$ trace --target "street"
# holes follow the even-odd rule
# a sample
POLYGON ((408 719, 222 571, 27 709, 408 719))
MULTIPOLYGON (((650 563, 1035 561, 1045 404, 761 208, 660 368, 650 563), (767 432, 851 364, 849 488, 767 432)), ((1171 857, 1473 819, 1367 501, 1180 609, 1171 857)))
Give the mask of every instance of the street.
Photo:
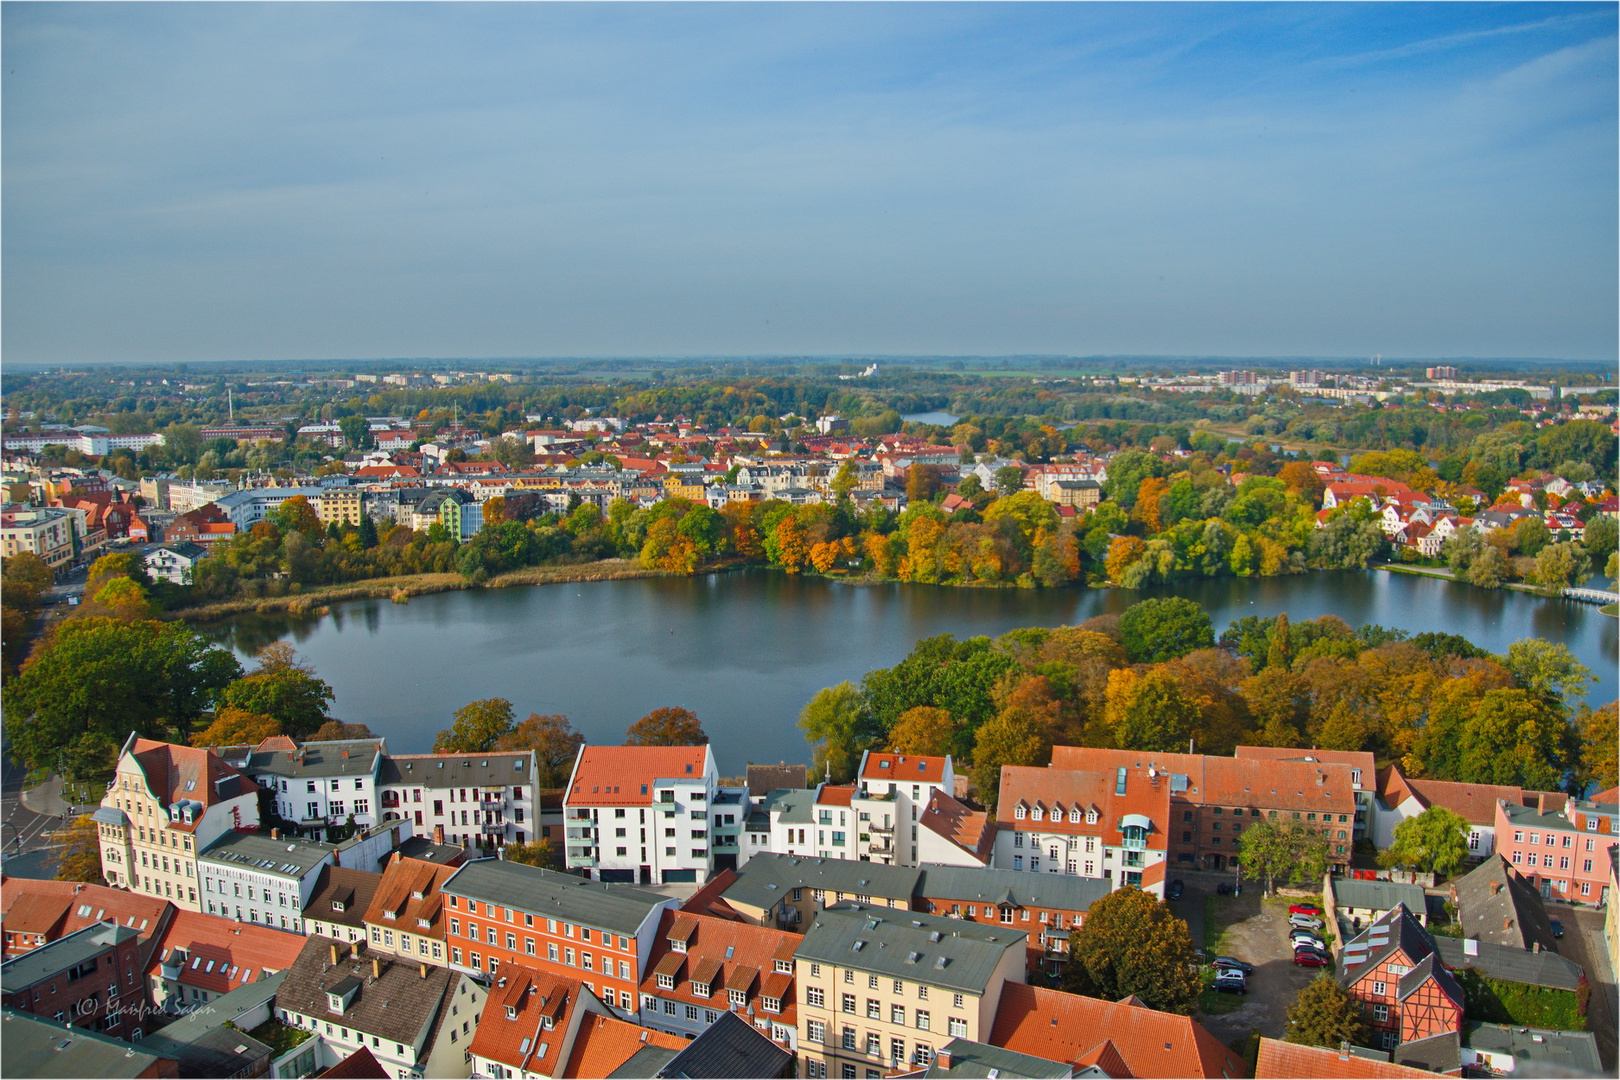
POLYGON ((1604 913, 1601 909, 1548 904, 1548 914, 1562 920, 1566 928, 1565 936, 1558 941, 1558 953, 1583 967, 1592 990, 1588 1008, 1588 1029, 1593 1033, 1604 1068, 1613 1074, 1617 1063, 1617 1006, 1615 976, 1610 969, 1603 935, 1604 913))

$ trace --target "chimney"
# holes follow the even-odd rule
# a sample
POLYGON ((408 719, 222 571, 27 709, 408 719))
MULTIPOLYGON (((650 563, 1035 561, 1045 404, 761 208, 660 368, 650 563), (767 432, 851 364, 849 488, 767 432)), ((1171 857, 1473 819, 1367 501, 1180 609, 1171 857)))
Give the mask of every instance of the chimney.
POLYGON ((335 943, 330 946, 330 951, 331 965, 336 966, 339 962, 339 954, 340 946, 335 943))
POLYGON ((438 825, 434 826, 433 841, 436 844, 443 844, 445 834, 443 825, 438 825))
POLYGON ((419 979, 425 979, 428 977, 428 967, 427 963, 423 962, 419 964, 419 979))
POLYGON ((1546 793, 1538 793, 1537 802, 1537 806, 1538 814, 1545 815, 1546 811, 1546 793))
POLYGON ((372 972, 374 980, 380 980, 382 971, 380 958, 374 956, 372 959, 372 972))
POLYGON ((1542 950, 1541 942, 1537 941, 1532 944, 1532 952, 1539 954, 1542 950))
POLYGON ((1511 917, 1504 915, 1502 922, 1503 922, 1503 930, 1508 931, 1511 927, 1511 917))
POLYGON ((1492 881, 1490 891, 1492 896, 1496 896, 1500 891, 1503 884, 1499 881, 1492 881))
POLYGON ((1348 1041, 1340 1041, 1338 1050, 1339 1060, 1344 1061, 1348 1061, 1350 1056, 1349 1047, 1350 1045, 1348 1041))
POLYGON ((341 753, 342 759, 347 759, 349 756, 349 751, 345 749, 341 753))
POLYGON ((270 834, 272 840, 279 840, 279 828, 272 828, 270 834))
POLYGON ((357 940, 350 943, 351 955, 352 957, 357 959, 360 957, 362 946, 362 942, 357 940))
POLYGON ((939 1050, 935 1056, 935 1061, 938 1067, 942 1070, 949 1071, 952 1067, 953 1054, 948 1050, 939 1050))

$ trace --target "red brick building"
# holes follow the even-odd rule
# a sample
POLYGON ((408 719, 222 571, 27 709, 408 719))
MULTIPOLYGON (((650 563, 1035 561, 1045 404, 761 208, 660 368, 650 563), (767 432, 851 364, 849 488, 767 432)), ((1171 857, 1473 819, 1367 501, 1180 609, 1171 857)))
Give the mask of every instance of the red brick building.
POLYGON ((143 988, 140 966, 140 941, 136 930, 108 922, 82 929, 0 964, 0 989, 5 1007, 130 1041, 141 1037, 143 988))

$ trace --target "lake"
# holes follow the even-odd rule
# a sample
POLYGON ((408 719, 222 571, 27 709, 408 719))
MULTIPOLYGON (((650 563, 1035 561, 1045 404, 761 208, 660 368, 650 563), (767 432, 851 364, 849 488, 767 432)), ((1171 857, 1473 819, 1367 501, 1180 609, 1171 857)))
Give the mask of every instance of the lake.
POLYGON ((943 633, 995 636, 1015 627, 1071 625, 1151 595, 1184 595, 1209 611, 1218 634, 1235 618, 1286 612, 1296 621, 1334 613, 1354 626, 1373 622, 1413 632, 1456 632, 1497 653, 1522 636, 1563 642, 1602 680, 1588 695, 1594 705, 1615 697, 1617 622, 1594 606, 1378 571, 1186 582, 1154 590, 995 590, 895 584, 861 585, 755 570, 729 574, 451 592, 415 598, 407 605, 361 600, 336 606, 325 617, 249 616, 208 628, 246 659, 265 642, 286 638, 335 690, 334 716, 367 724, 397 752, 423 752, 455 710, 474 698, 507 697, 519 713, 565 713, 591 742, 620 743, 627 726, 656 707, 676 704, 695 711, 712 739, 723 775, 739 775, 747 762, 808 761, 808 750, 794 722, 815 691, 901 660, 920 638, 943 633))

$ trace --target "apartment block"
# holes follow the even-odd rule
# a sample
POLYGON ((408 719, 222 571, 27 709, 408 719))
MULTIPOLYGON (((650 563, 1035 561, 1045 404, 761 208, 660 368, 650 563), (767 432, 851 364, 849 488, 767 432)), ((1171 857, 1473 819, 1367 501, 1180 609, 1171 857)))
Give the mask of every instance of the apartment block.
POLYGON ((564 794, 566 866, 598 881, 645 884, 707 881, 714 868, 709 816, 720 784, 710 747, 582 746, 564 794))
POLYGON ((1497 803, 1496 834, 1499 851, 1543 898, 1585 904, 1609 904, 1612 852, 1620 830, 1620 804, 1571 799, 1560 811, 1553 811, 1544 797, 1536 807, 1519 806, 1503 800, 1497 803))
POLYGON ((382 821, 409 820, 417 836, 430 837, 436 843, 458 844, 473 851, 492 853, 508 844, 529 842, 539 835, 540 797, 533 751, 383 756, 378 783, 382 821))
POLYGON ((851 804, 857 818, 854 857, 863 860, 914 866, 919 863, 919 833, 921 817, 935 793, 954 794, 955 778, 952 758, 865 751, 856 775, 856 792, 851 804))
POLYGON ((5 1007, 119 1038, 140 1038, 143 982, 139 966, 139 934, 134 929, 109 922, 87 927, 0 964, 0 989, 5 1007))

